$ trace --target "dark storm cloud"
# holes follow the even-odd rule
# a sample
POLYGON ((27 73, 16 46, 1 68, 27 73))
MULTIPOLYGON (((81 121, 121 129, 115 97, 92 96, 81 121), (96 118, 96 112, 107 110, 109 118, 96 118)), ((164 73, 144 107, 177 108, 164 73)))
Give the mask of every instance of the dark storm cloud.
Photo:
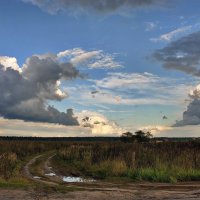
POLYGON ((174 127, 190 125, 199 125, 200 123, 200 100, 198 99, 193 100, 188 106, 187 109, 183 114, 183 119, 179 121, 176 121, 175 125, 174 126, 174 127))
POLYGON ((187 74, 189 74, 195 76, 200 76, 200 67, 199 69, 200 61, 200 32, 196 32, 189 35, 171 43, 167 46, 164 48, 156 51, 153 55, 156 60, 160 61, 164 68, 169 69, 181 71, 187 74))
POLYGON ((155 5, 159 5, 163 4, 166 0, 21 0, 24 2, 29 2, 39 7, 44 10, 46 10, 51 13, 55 13, 60 10, 71 9, 71 8, 85 10, 93 10, 99 12, 112 12, 117 10, 121 8, 133 8, 138 7, 155 5))
MULTIPOLYGON (((156 51, 153 56, 159 61, 160 61, 164 68, 168 69, 177 70, 193 76, 199 77, 200 75, 200 32, 198 31, 182 38, 169 44, 168 46, 162 49, 156 51)), ((191 94, 189 94, 190 102, 188 106, 186 111, 183 114, 183 119, 179 121, 176 122, 174 126, 196 125, 200 125, 200 90, 197 86, 197 88, 193 90, 191 94)))
POLYGON ((191 93, 190 91, 189 97, 191 101, 188 106, 186 111, 183 114, 183 119, 179 121, 176 121, 175 125, 173 126, 177 126, 194 125, 199 125, 200 123, 200 86, 199 84, 191 93))
POLYGON ((57 60, 55 56, 51 55, 46 55, 44 56, 33 56, 28 58, 23 68, 22 72, 15 70, 11 67, 6 68, 2 65, 0 65, 0 96, 1 94, 0 103, 0 115, 6 118, 11 119, 21 119, 26 121, 43 122, 56 123, 66 125, 77 125, 79 124, 77 120, 73 115, 73 111, 69 109, 65 112, 61 112, 53 107, 48 105, 48 100, 54 100, 59 101, 66 97, 64 93, 59 89, 59 81, 65 79, 63 80, 68 80, 73 79, 81 75, 71 63, 61 63, 57 60))

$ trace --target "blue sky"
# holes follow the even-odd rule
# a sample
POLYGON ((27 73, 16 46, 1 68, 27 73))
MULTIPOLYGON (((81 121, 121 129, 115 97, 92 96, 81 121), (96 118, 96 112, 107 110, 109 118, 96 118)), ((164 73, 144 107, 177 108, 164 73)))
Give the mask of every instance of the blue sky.
MULTIPOLYGON (((154 0, 150 3, 144 0, 142 6, 130 1, 114 9, 113 6, 116 1, 112 0, 111 7, 105 5, 101 11, 97 0, 87 5, 83 4, 83 0, 70 1, 26 0, 2 0, 0 4, 0 22, 1 26, 0 41, 0 64, 7 68, 16 65, 24 72, 20 72, 26 79, 24 69, 29 67, 28 59, 35 55, 42 59, 57 57, 59 63, 71 63, 85 77, 67 78, 60 77, 58 86, 54 86, 66 95, 65 97, 55 98, 43 97, 42 102, 45 110, 47 105, 52 106, 60 112, 65 112, 66 109, 73 108, 74 115, 78 117, 79 125, 73 129, 66 125, 59 135, 53 131, 58 126, 62 129, 63 124, 59 126, 60 122, 51 123, 46 133, 42 128, 49 120, 31 120, 32 117, 9 112, 9 116, 4 112, 0 113, 2 122, 2 130, 0 134, 12 135, 14 129, 20 135, 25 131, 18 127, 23 123, 30 132, 28 134, 45 136, 50 129, 53 136, 62 135, 62 136, 77 135, 81 132, 85 135, 118 135, 127 130, 134 131, 140 128, 152 129, 156 135, 179 136, 178 132, 183 132, 185 126, 189 126, 192 131, 185 136, 196 135, 195 131, 200 123, 200 114, 191 112, 187 107, 189 105, 193 106, 193 101, 198 102, 200 97, 195 96, 198 91, 199 76, 195 73, 191 72, 190 68, 193 67, 198 70, 199 65, 198 52, 193 41, 190 51, 182 48, 181 44, 194 33, 198 44, 199 39, 198 34, 200 27, 199 1, 193 0, 158 1, 154 0), (99 121, 102 126, 93 124, 88 126, 80 121, 86 116, 90 116, 92 122, 99 121), (35 123, 38 133, 36 133, 31 123, 35 123), (176 57, 168 50, 172 47, 176 57), (195 55, 196 63, 189 58, 195 55), (41 57, 51 52, 51 56, 41 57), (12 56, 16 61, 9 61, 12 56), (64 56, 58 56, 62 51, 64 56), (14 123, 9 126, 8 121, 14 123), (183 116, 185 110, 189 111, 183 116), (163 119, 164 115, 168 119, 163 119)), ((2 85, 3 90, 6 94, 6 86, 2 85)), ((98 1, 107 2, 106 0, 98 1)))

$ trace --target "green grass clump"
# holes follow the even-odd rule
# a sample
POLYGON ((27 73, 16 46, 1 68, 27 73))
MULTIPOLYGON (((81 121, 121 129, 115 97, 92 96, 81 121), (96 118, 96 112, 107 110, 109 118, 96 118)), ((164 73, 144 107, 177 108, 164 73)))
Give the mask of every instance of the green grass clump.
POLYGON ((198 169, 179 169, 177 173, 177 179, 180 181, 199 181, 200 179, 200 170, 198 169))
POLYGON ((13 178, 12 178, 8 180, 6 180, 2 178, 0 178, 0 188, 26 188, 32 186, 32 183, 31 183, 26 179, 19 177, 15 177, 13 178))
POLYGON ((161 169, 145 168, 141 168, 143 169, 130 170, 127 175, 130 178, 133 180, 137 181, 141 181, 160 182, 175 183, 178 181, 200 181, 200 170, 196 169, 186 169, 182 168, 170 169, 161 169))
POLYGON ((159 182, 176 183, 177 181, 176 177, 174 177, 170 171, 159 169, 145 168, 141 168, 143 169, 131 170, 128 173, 128 177, 136 181, 142 181, 159 182))

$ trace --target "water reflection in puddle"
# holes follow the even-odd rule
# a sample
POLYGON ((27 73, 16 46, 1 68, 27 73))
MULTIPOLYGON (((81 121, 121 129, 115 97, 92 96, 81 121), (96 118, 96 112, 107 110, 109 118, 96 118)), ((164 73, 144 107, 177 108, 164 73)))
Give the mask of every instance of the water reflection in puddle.
POLYGON ((52 172, 51 173, 47 173, 44 175, 49 176, 55 176, 56 174, 52 172))
MULTIPOLYGON (((87 179, 79 177, 67 176, 59 176, 60 179, 61 177, 63 182, 72 183, 79 183, 83 182, 87 183, 94 182, 96 181, 93 179, 87 179)), ((51 170, 51 172, 49 173, 44 174, 47 176, 53 177, 58 175, 55 174, 57 173, 55 173, 51 170)), ((49 169, 52 169, 52 167, 48 167, 49 169)), ((38 177, 39 180, 41 177, 38 177)))
POLYGON ((66 176, 68 177, 64 176, 63 179, 64 182, 72 183, 85 182, 92 182, 96 181, 92 179, 84 179, 80 177, 78 177, 66 176))
POLYGON ((41 179, 41 177, 37 176, 32 177, 35 179, 41 179))

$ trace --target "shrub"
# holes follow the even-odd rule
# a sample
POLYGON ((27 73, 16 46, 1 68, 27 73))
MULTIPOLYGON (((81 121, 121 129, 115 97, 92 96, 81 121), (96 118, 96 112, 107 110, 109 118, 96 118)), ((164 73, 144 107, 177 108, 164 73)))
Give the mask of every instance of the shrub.
POLYGON ((17 155, 14 153, 3 153, 5 154, 1 154, 0 159, 0 176, 1 176, 6 179, 9 179, 13 174, 14 176, 15 170, 16 170, 18 161, 17 160, 17 155))

